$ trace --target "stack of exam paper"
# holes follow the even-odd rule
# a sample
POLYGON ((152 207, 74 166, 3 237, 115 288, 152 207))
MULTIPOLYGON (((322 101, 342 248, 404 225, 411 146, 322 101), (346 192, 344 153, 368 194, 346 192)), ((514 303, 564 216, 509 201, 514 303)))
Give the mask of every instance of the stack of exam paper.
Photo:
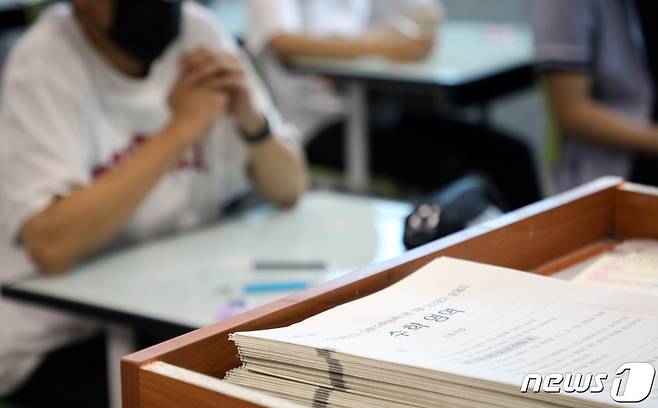
MULTIPOLYGON (((374 294, 329 310, 289 327, 251 332, 236 333, 230 336, 238 346, 243 366, 227 374, 226 381, 266 392, 310 407, 453 407, 457 408, 534 407, 599 407, 618 406, 610 395, 615 393, 613 383, 618 368, 626 362, 649 362, 655 366, 658 359, 658 298, 584 286, 503 268, 441 257, 400 282, 374 294), (602 392, 592 392, 586 374, 607 374, 602 392), (548 384, 540 379, 551 373, 567 376, 560 382, 553 381, 559 392, 544 392, 548 384), (582 387, 579 392, 566 392, 576 379, 582 387), (525 379, 528 392, 520 392, 525 379)), ((646 388, 647 397, 636 407, 658 407, 657 381, 646 388)))

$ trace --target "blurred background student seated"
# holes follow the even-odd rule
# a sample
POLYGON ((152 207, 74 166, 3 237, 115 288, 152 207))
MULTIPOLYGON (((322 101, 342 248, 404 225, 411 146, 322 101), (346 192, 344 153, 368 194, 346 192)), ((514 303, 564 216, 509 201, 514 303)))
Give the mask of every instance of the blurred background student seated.
POLYGON ((564 191, 604 175, 616 175, 645 184, 658 185, 658 135, 656 101, 656 80, 658 76, 658 4, 651 0, 533 0, 531 16, 535 34, 537 66, 544 79, 549 102, 561 136, 557 172, 557 187, 564 191))

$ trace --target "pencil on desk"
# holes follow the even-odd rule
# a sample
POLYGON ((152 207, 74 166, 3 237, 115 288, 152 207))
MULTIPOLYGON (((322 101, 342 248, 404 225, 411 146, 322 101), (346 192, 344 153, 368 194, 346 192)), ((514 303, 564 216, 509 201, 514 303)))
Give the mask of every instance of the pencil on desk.
POLYGON ((321 261, 257 261, 253 263, 253 269, 258 271, 289 270, 326 270, 326 263, 321 261))

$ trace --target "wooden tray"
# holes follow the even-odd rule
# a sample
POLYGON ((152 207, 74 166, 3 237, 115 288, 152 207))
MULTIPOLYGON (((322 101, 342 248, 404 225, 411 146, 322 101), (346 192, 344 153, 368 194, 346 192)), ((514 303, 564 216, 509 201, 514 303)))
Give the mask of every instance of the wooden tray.
POLYGON ((126 408, 149 407, 256 407, 270 405, 262 394, 218 381, 230 370, 240 365, 236 348, 228 338, 229 333, 286 326, 336 306, 373 293, 398 281, 439 256, 448 256, 549 275, 610 249, 615 242, 633 238, 658 238, 658 189, 627 183, 612 177, 601 179, 574 190, 526 207, 483 225, 469 229, 423 246, 387 262, 369 266, 338 279, 299 293, 127 356, 122 361, 122 385, 123 403, 126 408))

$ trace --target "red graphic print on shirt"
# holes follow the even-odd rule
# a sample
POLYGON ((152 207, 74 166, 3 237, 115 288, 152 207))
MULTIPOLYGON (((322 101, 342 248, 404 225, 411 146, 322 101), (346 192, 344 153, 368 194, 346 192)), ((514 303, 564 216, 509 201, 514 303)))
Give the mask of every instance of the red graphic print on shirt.
MULTIPOLYGON (((97 165, 93 168, 92 173, 94 179, 99 177, 109 171, 116 169, 122 162, 133 154, 137 148, 148 140, 148 136, 140 133, 135 135, 127 147, 114 153, 107 163, 97 165)), ((190 150, 183 153, 179 158, 174 170, 178 171, 189 170, 204 172, 208 169, 205 164, 202 145, 196 143, 190 150)))

